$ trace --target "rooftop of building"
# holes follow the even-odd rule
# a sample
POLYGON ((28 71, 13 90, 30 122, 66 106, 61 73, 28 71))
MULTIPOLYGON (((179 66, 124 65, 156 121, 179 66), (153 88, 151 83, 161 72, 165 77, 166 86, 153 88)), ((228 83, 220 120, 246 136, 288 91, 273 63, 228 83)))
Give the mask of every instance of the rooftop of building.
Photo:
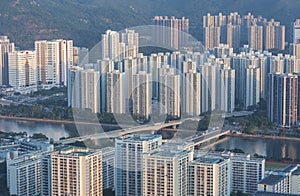
POLYGON ((242 161, 246 160, 251 161, 256 161, 254 162, 258 161, 262 161, 266 159, 262 158, 258 158, 254 157, 249 154, 241 153, 230 153, 230 158, 233 160, 244 160, 242 161))
POLYGON ((198 158, 194 160, 195 163, 199 163, 210 164, 218 164, 224 161, 224 159, 218 158, 202 157, 200 158, 198 158))
POLYGON ((162 150, 160 151, 156 151, 152 153, 151 152, 151 156, 158 157, 163 157, 170 158, 179 157, 187 154, 189 152, 185 150, 170 150, 172 151, 166 150, 162 150))
POLYGON ((155 139, 161 138, 161 136, 160 135, 144 134, 134 134, 136 135, 131 135, 117 138, 124 141, 149 141, 155 139))
POLYGON ((30 153, 18 156, 13 158, 14 159, 9 159, 8 162, 9 165, 13 165, 17 167, 20 167, 32 164, 32 163, 39 162, 42 155, 46 154, 42 152, 36 152, 34 153, 30 153))
POLYGON ((87 156, 92 154, 96 152, 95 150, 92 150, 88 148, 80 147, 68 146, 64 148, 61 149, 61 150, 54 152, 61 155, 72 156, 87 156))
POLYGON ((258 191, 254 193, 254 196, 297 196, 293 194, 276 193, 268 192, 258 191))
POLYGON ((295 20, 294 25, 300 25, 300 19, 296 19, 296 22, 295 20))
POLYGON ((279 175, 274 175, 272 174, 268 176, 259 182, 259 184, 271 185, 275 185, 276 184, 285 178, 285 176, 279 175))
POLYGON ((291 173, 294 175, 300 175, 300 167, 299 167, 294 171, 291 173))
POLYGON ((171 148, 181 150, 192 148, 194 147, 194 143, 192 142, 167 142, 166 144, 165 142, 163 146, 162 144, 162 148, 167 148, 165 149, 171 148))
POLYGON ((282 172, 289 173, 293 171, 298 168, 296 164, 292 164, 290 165, 289 165, 285 168, 282 170, 282 172))
POLYGON ((102 148, 101 150, 104 154, 104 152, 108 152, 115 151, 115 147, 110 146, 108 147, 102 148))

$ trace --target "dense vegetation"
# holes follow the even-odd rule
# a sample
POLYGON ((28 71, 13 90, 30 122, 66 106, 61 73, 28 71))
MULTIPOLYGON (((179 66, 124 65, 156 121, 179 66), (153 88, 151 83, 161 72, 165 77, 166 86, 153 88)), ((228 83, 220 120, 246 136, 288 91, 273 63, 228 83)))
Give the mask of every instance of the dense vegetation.
POLYGON ((7 138, 11 137, 20 136, 27 135, 27 132, 18 132, 20 133, 14 132, 6 132, 0 131, 0 138, 7 138))
POLYGON ((4 105, 5 106, 0 106, 0 115, 7 116, 21 117, 36 118, 46 119, 61 120, 72 120, 73 116, 71 108, 67 108, 67 88, 57 88, 55 87, 49 90, 40 90, 30 95, 31 97, 35 97, 36 101, 30 104, 26 103, 20 104, 12 104, 8 106, 4 105))
POLYGON ((251 134, 251 133, 255 133, 258 129, 263 130, 273 129, 277 128, 273 125, 275 124, 270 123, 267 117, 267 104, 265 100, 261 100, 259 104, 256 106, 251 107, 253 108, 249 108, 251 112, 253 109, 254 113, 251 115, 249 115, 245 117, 235 117, 227 118, 228 122, 232 123, 236 123, 240 128, 243 132, 251 134))
POLYGON ((35 139, 39 139, 48 140, 48 138, 45 134, 41 133, 35 133, 29 138, 35 139))
MULTIPOLYGON (((36 100, 29 103, 16 104, 4 105, 0 105, 0 115, 4 116, 15 117, 37 118, 40 119, 61 120, 93 122, 98 122, 108 124, 136 124, 132 116, 123 114, 119 114, 105 113, 97 114, 93 113, 91 109, 79 109, 68 107, 67 102, 67 88, 58 88, 54 87, 49 90, 40 90, 30 95, 30 97, 34 97, 36 100)), ((19 98, 16 95, 15 100, 20 100, 25 97, 19 98)), ((105 127, 104 130, 110 130, 109 127, 105 127)), ((36 135, 36 137, 40 137, 42 135, 36 135)))
POLYGON ((220 129, 223 124, 224 118, 222 116, 222 112, 218 111, 213 111, 215 112, 207 113, 203 114, 203 118, 199 121, 197 129, 197 131, 205 131, 209 129, 210 128, 219 127, 220 129))
POLYGON ((94 46, 101 39, 101 34, 107 29, 121 30, 127 27, 140 25, 151 24, 151 18, 155 15, 173 15, 177 17, 185 16, 190 19, 190 33, 198 39, 202 39, 202 33, 200 29, 202 21, 202 16, 209 12, 216 14, 219 12, 229 13, 230 12, 238 12, 243 15, 251 12, 256 15, 262 15, 268 18, 275 18, 287 26, 287 39, 291 39, 290 30, 290 23, 300 16, 298 9, 300 6, 300 2, 296 0, 225 0, 221 1, 217 0, 189 0, 185 1, 177 0, 154 0, 150 1, 146 0, 129 0, 125 1, 121 0, 116 0, 112 1, 106 0, 16 0, 1 0, 0 15, 0 34, 8 35, 15 43, 23 49, 33 47, 33 40, 59 38, 74 39, 76 45, 88 47, 94 46))
POLYGON ((59 105, 59 102, 57 102, 49 100, 50 101, 40 102, 37 104, 31 105, 27 105, 23 104, 17 105, 12 104, 8 106, 4 106, 0 107, 0 114, 4 116, 24 117, 33 118, 50 119, 57 120, 68 119, 72 119, 72 110, 69 108, 59 105))

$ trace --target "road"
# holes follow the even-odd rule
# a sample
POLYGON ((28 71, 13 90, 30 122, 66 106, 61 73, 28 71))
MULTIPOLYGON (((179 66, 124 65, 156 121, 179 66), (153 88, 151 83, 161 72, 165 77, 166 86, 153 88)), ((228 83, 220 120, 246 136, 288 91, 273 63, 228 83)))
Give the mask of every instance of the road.
MULTIPOLYGON (((56 141, 56 143, 65 144, 74 143, 72 142, 80 141, 84 141, 88 139, 99 139, 114 138, 122 136, 129 134, 141 132, 145 131, 158 130, 168 127, 181 124, 184 121, 182 120, 178 121, 173 121, 166 123, 150 124, 144 125, 128 128, 113 131, 95 134, 66 139, 58 141, 56 141)), ((203 134, 190 137, 185 139, 185 141, 194 143, 194 146, 200 145, 200 144, 227 134, 230 133, 230 130, 226 130, 214 129, 216 130, 207 131, 207 132, 203 134)))
POLYGON ((105 132, 100 133, 96 134, 89 135, 71 138, 64 139, 62 140, 56 141, 56 143, 67 144, 72 143, 76 141, 84 141, 88 139, 99 139, 114 138, 129 134, 146 131, 157 130, 167 127, 178 125, 182 123, 182 120, 178 120, 180 121, 173 121, 166 123, 161 123, 149 124, 121 129, 113 131, 105 132))
POLYGON ((201 135, 192 137, 187 139, 188 142, 193 142, 195 147, 196 146, 197 146, 201 144, 209 141, 213 139, 219 138, 221 136, 229 134, 232 131, 230 130, 214 130, 210 131, 201 135))

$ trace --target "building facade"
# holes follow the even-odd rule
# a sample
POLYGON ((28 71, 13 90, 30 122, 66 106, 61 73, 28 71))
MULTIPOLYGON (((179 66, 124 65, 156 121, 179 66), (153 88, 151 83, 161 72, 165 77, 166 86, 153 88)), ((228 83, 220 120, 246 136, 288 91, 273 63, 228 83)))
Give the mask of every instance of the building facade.
POLYGON ((216 158, 210 157, 201 157, 203 158, 198 158, 193 161, 189 165, 189 184, 188 195, 198 196, 213 195, 211 196, 226 195, 230 195, 230 176, 229 159, 216 158))
POLYGON ((192 158, 190 151, 170 150, 164 150, 152 153, 143 155, 143 195, 187 195, 188 191, 188 165, 192 158))
POLYGON ((275 123, 280 126, 285 127, 292 127, 297 124, 298 106, 298 76, 292 74, 270 73, 269 76, 269 86, 268 109, 268 117, 271 122, 275 123))
POLYGON ((117 196, 121 196, 134 195, 139 196, 143 195, 143 153, 151 152, 159 148, 162 144, 162 137, 158 135, 141 134, 139 135, 133 135, 125 137, 117 138, 115 141, 115 159, 116 163, 115 176, 115 190, 117 196))
POLYGON ((15 51, 15 47, 14 43, 11 43, 7 36, 0 36, 0 86, 4 85, 8 85, 9 84, 8 67, 8 53, 13 52, 15 51))
POLYGON ((36 55, 35 51, 16 51, 8 54, 8 71, 9 85, 10 85, 16 89, 22 90, 28 88, 32 88, 32 91, 36 90, 37 84, 37 76, 36 55))
POLYGON ((93 195, 103 195, 102 172, 102 155, 101 151, 93 151, 88 149, 80 148, 76 148, 70 147, 51 153, 51 183, 52 195, 76 195, 80 196, 93 195))

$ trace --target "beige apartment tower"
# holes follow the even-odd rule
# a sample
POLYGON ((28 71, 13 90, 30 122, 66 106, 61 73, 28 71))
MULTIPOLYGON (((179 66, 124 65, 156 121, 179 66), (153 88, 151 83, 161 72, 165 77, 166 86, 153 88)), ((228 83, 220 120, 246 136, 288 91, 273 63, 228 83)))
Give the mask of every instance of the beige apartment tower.
POLYGON ((93 151, 88 149, 82 148, 69 147, 59 151, 53 152, 51 155, 52 192, 52 195, 65 195, 88 196, 97 196, 102 195, 102 155, 101 151, 93 151))
POLYGON ((229 163, 229 159, 216 158, 212 157, 203 157, 197 159, 190 163, 189 168, 189 188, 188 195, 192 196, 204 196, 209 195, 213 196, 224 195, 230 195, 230 176, 229 163))
POLYGON ((192 159, 192 152, 184 150, 174 150, 168 149, 144 155, 143 168, 143 195, 169 195, 167 196, 176 195, 187 195, 188 191, 188 164, 192 159))

